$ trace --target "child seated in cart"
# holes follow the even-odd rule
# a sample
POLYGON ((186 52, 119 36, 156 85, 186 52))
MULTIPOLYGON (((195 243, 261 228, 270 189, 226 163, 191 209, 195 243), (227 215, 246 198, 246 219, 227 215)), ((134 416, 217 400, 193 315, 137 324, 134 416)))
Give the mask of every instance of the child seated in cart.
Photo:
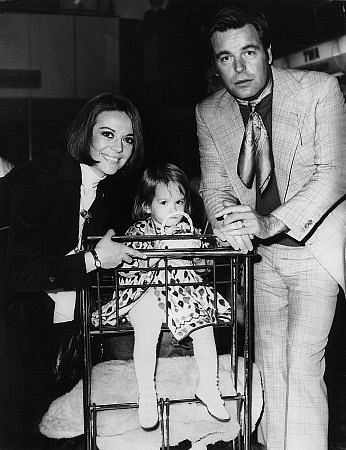
MULTIPOLYGON (((134 352, 133 356, 138 386, 139 424, 146 430, 154 429, 158 423, 157 399, 155 385, 156 349, 163 322, 168 318, 167 324, 173 335, 179 342, 190 336, 193 342, 194 354, 199 373, 199 383, 195 395, 206 407, 210 415, 221 421, 228 421, 230 416, 219 393, 217 375, 217 356, 212 324, 216 323, 216 310, 213 302, 216 297, 218 317, 230 322, 232 312, 229 304, 219 293, 215 293, 212 287, 204 285, 197 266, 204 262, 195 258, 181 260, 173 259, 168 272, 168 290, 165 286, 166 273, 162 268, 164 264, 159 258, 150 258, 149 261, 134 260, 130 271, 124 270, 131 266, 126 264, 120 278, 120 283, 135 286, 119 291, 119 308, 118 317, 126 314, 134 330, 134 352), (142 270, 149 265, 162 270, 153 271, 142 270), (196 285, 181 285, 180 283, 196 283, 196 285)), ((188 233, 198 234, 198 230, 191 230, 189 224, 182 220, 190 210, 190 199, 189 184, 186 176, 182 170, 173 164, 163 164, 146 169, 140 181, 133 209, 133 217, 136 221, 125 234, 133 236, 188 233)), ((138 249, 146 250, 158 248, 201 247, 201 240, 196 238, 189 240, 147 240, 133 241, 131 245, 138 249)), ((115 325, 116 321, 116 297, 102 307, 102 325, 115 325)), ((99 312, 94 311, 91 322, 96 326, 99 322, 99 312)))

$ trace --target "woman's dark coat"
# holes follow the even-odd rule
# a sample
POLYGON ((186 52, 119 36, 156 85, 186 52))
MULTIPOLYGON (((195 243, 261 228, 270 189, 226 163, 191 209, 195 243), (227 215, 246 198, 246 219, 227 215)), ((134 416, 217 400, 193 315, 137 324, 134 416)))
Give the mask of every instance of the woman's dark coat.
MULTIPOLYGON (((0 392, 0 409, 2 404, 7 412, 16 410, 19 415, 23 414, 25 424, 29 426, 29 435, 37 431, 37 422, 53 398, 72 386, 62 380, 57 384, 54 375, 56 359, 61 347, 68 341, 75 328, 75 323, 53 324, 54 303, 45 291, 64 288, 68 290, 85 286, 88 280, 83 253, 64 256, 78 245, 81 174, 80 166, 68 153, 55 151, 48 153, 30 162, 16 177, 11 194, 10 230, 8 234, 7 257, 8 286, 10 294, 6 305, 2 307, 3 336, 2 357, 7 370, 2 385, 7 387, 0 392)), ((99 219, 84 227, 84 234, 102 235, 105 231, 104 222, 105 216, 102 212, 102 196, 99 191, 97 197, 90 211, 93 217, 99 219)), ((20 433, 27 446, 29 437, 22 429, 23 424, 19 425, 20 431, 13 428, 12 418, 5 430, 17 438, 20 433)))

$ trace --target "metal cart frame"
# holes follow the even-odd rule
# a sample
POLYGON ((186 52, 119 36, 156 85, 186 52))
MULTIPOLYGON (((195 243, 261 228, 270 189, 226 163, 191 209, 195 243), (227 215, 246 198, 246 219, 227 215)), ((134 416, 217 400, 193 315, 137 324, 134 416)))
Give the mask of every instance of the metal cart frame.
MULTIPOLYGON (((252 315, 253 293, 253 261, 254 253, 243 254, 225 247, 219 248, 215 244, 213 248, 148 250, 144 250, 149 258, 162 258, 165 262, 165 268, 170 267, 168 263, 171 259, 191 258, 196 257, 214 261, 211 266, 205 266, 213 271, 214 292, 216 289, 216 270, 219 257, 223 259, 229 267, 229 281, 232 286, 232 300, 231 304, 233 309, 231 367, 234 373, 235 396, 222 398, 237 401, 238 418, 240 426, 240 433, 232 444, 232 449, 243 450, 250 450, 251 430, 251 397, 252 375, 252 315), (243 382, 244 392, 238 393, 237 381, 238 375, 238 364, 237 343, 238 333, 236 315, 236 296, 237 270, 242 267, 242 279, 244 310, 244 330, 243 334, 244 344, 244 378, 243 382)), ((83 335, 84 352, 83 359, 83 401, 85 446, 86 450, 96 450, 96 418, 97 412, 111 409, 138 408, 137 403, 97 405, 91 401, 91 373, 92 369, 91 346, 91 339, 94 334, 121 333, 120 324, 115 328, 103 329, 102 324, 96 329, 90 325, 92 294, 89 286, 78 291, 78 298, 80 307, 83 335)), ((162 435, 162 445, 161 450, 169 450, 169 410, 172 403, 198 401, 194 399, 185 399, 173 400, 160 398, 159 402, 159 416, 162 435)), ((96 274, 96 282, 93 288, 98 300, 100 302, 102 287, 101 281, 103 269, 97 269, 96 274)), ((128 242, 132 240, 156 240, 151 236, 137 236, 132 238, 128 236, 120 236, 112 239, 118 242, 128 242)), ((93 248, 100 237, 90 237, 85 240, 84 245, 85 250, 93 248)), ((177 239, 177 236, 159 236, 160 240, 165 239, 177 239)), ((211 238, 215 239, 214 235, 205 235, 206 239, 211 238)), ((180 234, 179 239, 185 239, 180 234)), ((117 273, 118 269, 111 269, 117 273)))

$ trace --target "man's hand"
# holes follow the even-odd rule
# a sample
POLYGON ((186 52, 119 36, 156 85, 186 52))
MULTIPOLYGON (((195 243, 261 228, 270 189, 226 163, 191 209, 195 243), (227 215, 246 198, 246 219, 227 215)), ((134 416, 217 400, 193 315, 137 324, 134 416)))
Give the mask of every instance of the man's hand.
POLYGON ((223 224, 222 231, 231 236, 242 236, 247 235, 256 236, 261 239, 266 239, 289 229, 278 219, 272 215, 264 216, 258 213, 249 206, 245 205, 233 205, 225 207, 222 211, 217 214, 217 217, 223 217, 223 224))
POLYGON ((288 231, 288 228, 278 219, 273 215, 264 216, 258 213, 252 208, 246 205, 234 205, 224 201, 224 208, 216 214, 216 218, 221 220, 220 224, 213 230, 215 235, 221 240, 221 244, 227 241, 235 250, 247 251, 252 250, 252 239, 256 236, 261 239, 266 239, 282 232, 288 231))
POLYGON ((213 230, 213 234, 217 237, 220 245, 225 247, 230 245, 235 250, 239 250, 246 254, 249 251, 253 250, 253 245, 251 239, 254 238, 246 235, 241 236, 237 236, 231 235, 225 230, 222 221, 213 230))

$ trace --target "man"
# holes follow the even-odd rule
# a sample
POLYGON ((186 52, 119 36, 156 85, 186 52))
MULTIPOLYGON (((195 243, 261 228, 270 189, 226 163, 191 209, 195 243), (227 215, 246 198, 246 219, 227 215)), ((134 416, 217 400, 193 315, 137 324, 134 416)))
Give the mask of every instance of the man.
POLYGON ((326 386, 323 380, 325 349, 334 314, 339 287, 345 290, 346 186, 345 161, 346 146, 345 123, 346 115, 344 99, 335 78, 322 73, 283 69, 271 67, 272 57, 266 18, 261 14, 249 13, 230 7, 218 12, 210 31, 210 41, 215 69, 225 87, 196 106, 196 114, 202 177, 201 192, 213 231, 222 244, 244 252, 252 250, 255 240, 260 260, 254 268, 255 360, 263 375, 265 398, 264 411, 259 430, 259 440, 270 450, 327 450, 328 414, 326 386))

